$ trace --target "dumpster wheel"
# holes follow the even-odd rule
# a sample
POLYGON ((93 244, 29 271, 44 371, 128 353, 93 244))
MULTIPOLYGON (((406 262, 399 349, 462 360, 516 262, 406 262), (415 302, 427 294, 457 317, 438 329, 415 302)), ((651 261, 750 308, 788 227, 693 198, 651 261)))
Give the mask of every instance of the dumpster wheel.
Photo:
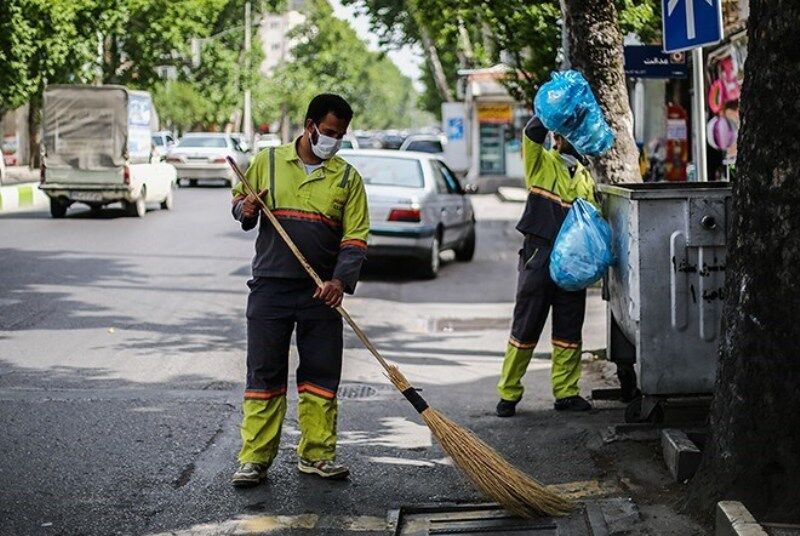
POLYGON ((656 398, 639 396, 626 405, 624 417, 626 423, 658 423, 663 422, 664 416, 664 411, 661 405, 661 400, 656 398))

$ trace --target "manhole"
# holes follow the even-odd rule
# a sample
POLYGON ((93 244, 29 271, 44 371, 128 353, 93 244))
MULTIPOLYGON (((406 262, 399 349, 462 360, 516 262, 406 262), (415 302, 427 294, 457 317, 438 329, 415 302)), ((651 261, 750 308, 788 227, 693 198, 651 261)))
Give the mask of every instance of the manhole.
POLYGON ((340 386, 338 392, 338 398, 343 399, 362 399, 371 398, 376 396, 380 393, 375 387, 365 384, 345 384, 340 386))
POLYGON ((431 318, 428 322, 428 331, 439 333, 443 332, 447 333, 459 331, 508 330, 512 321, 506 317, 491 317, 489 318, 431 318))

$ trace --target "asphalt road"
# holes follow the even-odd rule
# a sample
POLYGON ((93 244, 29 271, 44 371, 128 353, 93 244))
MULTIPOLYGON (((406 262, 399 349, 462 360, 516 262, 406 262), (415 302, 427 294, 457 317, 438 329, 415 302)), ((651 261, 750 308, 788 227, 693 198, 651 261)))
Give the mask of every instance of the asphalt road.
MULTIPOLYGON (((229 217, 229 195, 221 187, 178 190, 174 212, 153 210, 140 220, 124 217, 118 209, 106 209, 97 217, 77 208, 64 220, 51 220, 46 212, 18 213, 0 217, 0 534, 142 534, 195 528, 193 534, 231 533, 243 519, 276 533, 299 534, 379 534, 386 512, 403 504, 476 501, 479 497, 459 476, 408 404, 391 389, 375 362, 347 329, 339 431, 339 456, 354 472, 348 483, 329 483, 296 474, 294 450, 298 435, 296 413, 291 402, 280 453, 264 486, 249 491, 233 490, 228 482, 235 463, 244 372, 244 309, 254 233, 243 233, 229 217)), ((477 259, 470 263, 446 262, 438 280, 416 282, 402 263, 372 263, 356 293, 344 303, 378 345, 423 390, 430 403, 471 428, 544 483, 600 481, 608 475, 595 452, 574 447, 586 441, 588 424, 609 418, 598 414, 567 416, 553 413, 549 387, 549 362, 535 358, 525 382, 529 389, 517 420, 500 420, 493 416, 494 391, 513 305, 516 252, 521 241, 512 227, 522 205, 501 203, 493 196, 475 196, 479 219, 477 259)), ((584 335, 586 348, 603 346, 605 310, 597 295, 592 294, 584 335)))

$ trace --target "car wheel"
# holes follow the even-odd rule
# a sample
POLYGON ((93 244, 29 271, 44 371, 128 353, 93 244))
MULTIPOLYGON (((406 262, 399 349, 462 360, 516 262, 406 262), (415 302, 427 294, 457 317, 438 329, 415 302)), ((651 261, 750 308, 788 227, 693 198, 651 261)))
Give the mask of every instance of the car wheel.
POLYGON ((172 188, 170 188, 166 196, 160 205, 162 210, 172 210, 174 205, 173 194, 172 188))
POLYGON ((198 183, 197 179, 190 179, 189 182, 189 186, 194 187, 196 187, 198 183))
POLYGON ((419 265, 419 274, 421 278, 428 279, 433 279, 437 277, 440 266, 440 240, 438 235, 435 235, 428 253, 419 265))
POLYGON ((50 198, 50 209, 51 217, 56 218, 61 218, 65 217, 69 203, 66 199, 59 197, 55 198, 50 198))
POLYGON ((473 260, 476 243, 476 237, 474 223, 473 223, 470 228, 467 235, 458 248, 455 249, 455 254, 457 261, 466 262, 473 260))
POLYGON ((131 202, 125 201, 124 203, 125 211, 128 216, 137 217, 141 218, 146 214, 145 192, 143 189, 141 194, 135 201, 131 202))

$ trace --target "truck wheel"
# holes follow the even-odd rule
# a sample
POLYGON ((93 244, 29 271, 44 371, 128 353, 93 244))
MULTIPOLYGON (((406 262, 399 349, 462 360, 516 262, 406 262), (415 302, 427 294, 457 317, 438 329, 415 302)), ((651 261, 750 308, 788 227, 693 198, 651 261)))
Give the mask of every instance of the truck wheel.
POLYGON ((460 245, 455 250, 455 254, 457 261, 466 262, 473 260, 476 243, 476 238, 474 222, 467 235, 460 245))
POLYGON ((440 240, 438 235, 435 235, 430 249, 427 254, 420 262, 418 272, 420 277, 424 279, 433 279, 437 277, 440 266, 440 240))
POLYGON ((171 188, 170 188, 166 196, 160 205, 162 210, 172 210, 173 206, 173 192, 171 188))
POLYGON ((132 202, 125 201, 124 203, 125 211, 128 216, 137 217, 141 218, 145 216, 146 211, 145 196, 143 191, 139 198, 132 202))
POLYGON ((50 198, 50 211, 52 218, 61 218, 65 217, 69 204, 67 200, 58 196, 57 198, 50 198))

